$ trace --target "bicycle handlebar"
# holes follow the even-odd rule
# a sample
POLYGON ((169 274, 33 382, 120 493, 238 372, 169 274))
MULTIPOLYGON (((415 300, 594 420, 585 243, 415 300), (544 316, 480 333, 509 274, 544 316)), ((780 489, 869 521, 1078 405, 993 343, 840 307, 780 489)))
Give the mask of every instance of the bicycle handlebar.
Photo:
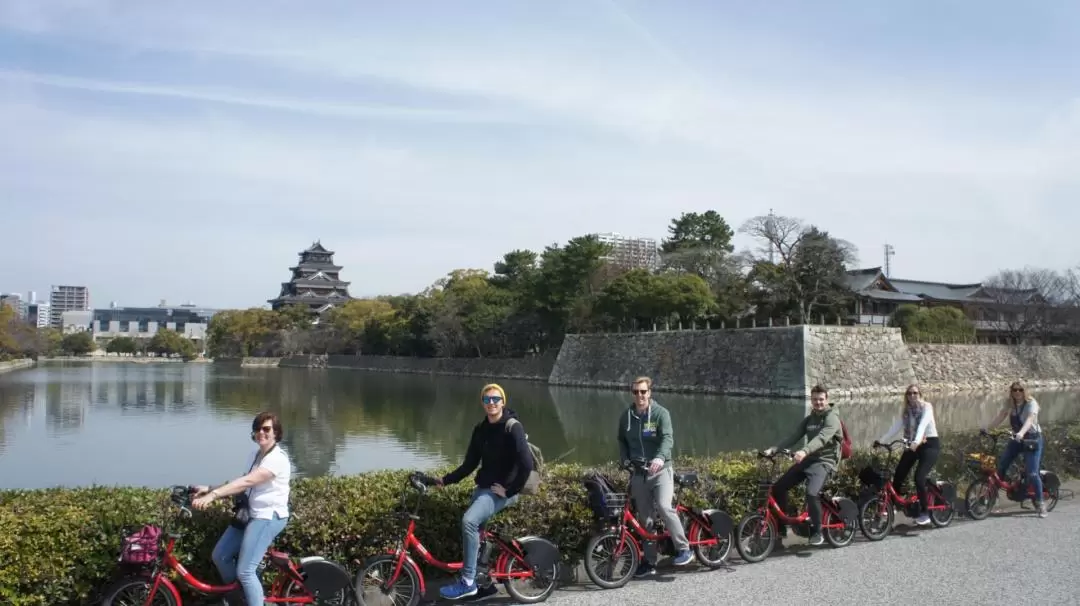
POLYGON ((414 489, 422 494, 426 492, 429 486, 433 486, 438 484, 438 480, 435 478, 422 472, 413 472, 409 477, 407 481, 414 489))
POLYGON ((788 449, 781 449, 777 450, 770 454, 765 451, 758 451, 757 456, 760 458, 767 459, 773 462, 777 456, 781 455, 785 456, 789 458, 794 458, 794 453, 788 449))
POLYGON ((902 439, 898 440, 895 440, 887 444, 882 443, 876 440, 875 440, 873 444, 873 448, 878 448, 887 450, 891 453, 898 445, 907 446, 911 444, 911 441, 906 439, 902 439))
POLYGON ((171 494, 170 499, 179 509, 180 516, 191 518, 193 514, 190 508, 192 498, 196 493, 198 489, 194 486, 190 486, 176 485, 171 488, 171 494))

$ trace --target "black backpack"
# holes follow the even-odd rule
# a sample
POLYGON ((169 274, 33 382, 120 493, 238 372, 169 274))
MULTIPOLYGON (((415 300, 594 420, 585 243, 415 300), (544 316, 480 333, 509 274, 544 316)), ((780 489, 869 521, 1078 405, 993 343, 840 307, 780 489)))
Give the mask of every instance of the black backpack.
POLYGON ((615 485, 611 480, 599 472, 595 471, 587 471, 583 483, 587 493, 587 503, 593 514, 594 520, 600 521, 620 517, 625 503, 625 495, 618 494, 614 487, 615 485))

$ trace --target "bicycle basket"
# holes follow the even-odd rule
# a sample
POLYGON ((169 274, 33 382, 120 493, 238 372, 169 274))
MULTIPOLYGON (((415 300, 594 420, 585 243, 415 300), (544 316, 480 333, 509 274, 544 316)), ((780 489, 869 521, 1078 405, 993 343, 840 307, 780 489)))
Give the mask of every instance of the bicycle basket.
POLYGON ((860 470, 858 475, 859 479, 862 484, 876 489, 880 489, 884 486, 886 479, 885 475, 882 470, 870 466, 866 466, 860 470))
POLYGON ((133 565, 144 565, 156 561, 158 555, 159 541, 161 534, 161 529, 151 525, 145 525, 138 531, 124 538, 122 542, 119 561, 124 564, 133 565))
POLYGON ((995 459, 992 455, 977 453, 971 453, 965 459, 965 465, 971 470, 978 473, 988 473, 995 470, 995 459))

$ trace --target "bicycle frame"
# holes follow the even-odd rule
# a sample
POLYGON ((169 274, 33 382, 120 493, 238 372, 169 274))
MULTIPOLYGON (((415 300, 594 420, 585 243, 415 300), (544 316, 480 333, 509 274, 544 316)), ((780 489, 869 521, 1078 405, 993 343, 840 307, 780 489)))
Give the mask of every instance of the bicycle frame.
MULTIPOLYGON (((762 457, 771 461, 773 469, 768 482, 768 490, 765 503, 758 507, 757 511, 763 515, 765 525, 771 523, 775 525, 778 520, 786 525, 802 524, 808 522, 810 518, 809 511, 804 508, 798 516, 790 516, 781 510, 772 493, 772 489, 775 483, 776 469, 778 462, 775 457, 780 454, 793 457, 789 451, 783 450, 778 452, 771 456, 762 457)), ((839 521, 829 524, 820 523, 820 530, 842 530, 846 528, 839 510, 823 493, 818 497, 822 504, 822 523, 828 514, 839 521)))
MULTIPOLYGON (((463 568, 463 562, 443 562, 430 553, 416 535, 416 529, 419 509, 423 494, 419 489, 416 504, 409 516, 409 520, 405 535, 397 549, 387 552, 396 558, 394 570, 391 576, 384 582, 385 587, 394 585, 400 576, 405 565, 415 568, 420 584, 421 595, 426 592, 426 582, 420 567, 410 554, 414 552, 419 555, 422 562, 448 573, 457 573, 463 568)), ((498 554, 493 565, 489 569, 489 577, 495 582, 513 579, 525 579, 534 577, 532 569, 517 541, 512 539, 508 540, 498 534, 481 527, 480 532, 480 542, 481 546, 488 542, 493 542, 498 554), (521 572, 507 572, 512 561, 517 561, 524 567, 521 572)), ((402 502, 404 503, 406 493, 402 493, 402 502)))
MULTIPOLYGON (((204 582, 193 575, 175 556, 175 546, 181 535, 174 533, 169 533, 164 554, 155 565, 150 575, 152 583, 145 606, 151 606, 157 591, 162 588, 171 593, 177 604, 183 604, 176 584, 169 578, 169 573, 175 572, 184 584, 198 592, 209 595, 223 595, 241 589, 238 581, 225 585, 215 585, 204 582)), ((288 582, 293 581, 303 587, 304 578, 285 554, 270 550, 264 557, 273 566, 284 574, 278 575, 271 587, 269 594, 264 598, 267 603, 278 604, 314 604, 313 596, 275 597, 279 594, 283 593, 288 582)), ((180 515, 191 516, 191 512, 186 503, 176 503, 180 508, 180 515)))
MULTIPOLYGON (((631 485, 634 473, 645 470, 645 463, 640 461, 633 461, 629 479, 626 488, 626 498, 623 508, 623 512, 618 525, 621 539, 615 550, 615 554, 622 553, 627 540, 631 541, 640 552, 642 548, 642 541, 657 542, 670 537, 670 528, 661 533, 651 533, 639 523, 632 510, 631 485)), ((675 491, 676 513, 688 515, 693 523, 690 528, 686 529, 688 542, 691 547, 700 546, 713 546, 721 542, 712 531, 712 522, 694 510, 682 504, 679 499, 683 486, 678 484, 675 491), (702 529, 696 533, 699 538, 693 539, 695 525, 702 529), (700 538, 703 531, 708 531, 707 538, 700 538)))
MULTIPOLYGON (((891 505, 912 506, 919 502, 917 493, 905 497, 897 492, 892 481, 892 473, 884 479, 884 484, 878 493, 883 495, 883 505, 891 505)), ((927 506, 928 511, 943 510, 949 508, 944 503, 947 499, 935 482, 928 482, 927 487, 931 503, 927 506)), ((876 446, 885 450, 891 455, 897 445, 906 445, 905 440, 896 440, 887 445, 883 444, 876 446)), ((891 465, 892 471, 895 472, 895 465, 891 465)))
MULTIPOLYGON (((1024 479, 1023 475, 1014 481, 1010 481, 1004 478, 1002 478, 996 469, 988 470, 983 470, 980 475, 986 479, 992 490, 1010 492, 1017 488, 1024 479)), ((991 441, 995 459, 995 466, 1000 456, 998 450, 999 436, 991 434, 988 434, 983 437, 991 441)), ((1033 486, 1029 485, 1026 497, 1034 499, 1035 495, 1033 486)))

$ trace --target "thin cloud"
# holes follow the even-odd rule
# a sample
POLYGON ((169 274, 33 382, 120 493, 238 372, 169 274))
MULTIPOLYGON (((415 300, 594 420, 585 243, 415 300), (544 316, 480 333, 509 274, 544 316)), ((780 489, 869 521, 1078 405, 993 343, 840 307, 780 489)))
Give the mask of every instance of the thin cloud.
POLYGON ((217 91, 99 80, 76 77, 11 70, 0 70, 0 80, 69 89, 129 95, 153 96, 286 111, 320 116, 355 119, 408 120, 465 123, 510 123, 519 121, 506 114, 498 114, 488 111, 467 111, 412 108, 397 106, 333 103, 296 99, 276 98, 264 95, 245 95, 235 91, 217 91))

